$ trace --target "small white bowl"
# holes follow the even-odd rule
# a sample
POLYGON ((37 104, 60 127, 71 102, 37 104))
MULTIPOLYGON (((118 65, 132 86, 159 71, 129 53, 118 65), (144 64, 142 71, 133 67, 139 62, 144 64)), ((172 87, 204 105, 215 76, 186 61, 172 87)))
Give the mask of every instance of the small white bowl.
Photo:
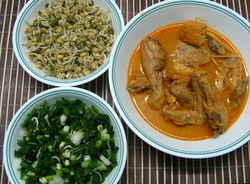
POLYGON ((74 87, 59 87, 44 91, 27 101, 17 112, 13 118, 11 122, 5 135, 4 145, 3 152, 4 164, 7 175, 11 183, 20 184, 26 183, 22 180, 20 180, 20 171, 18 171, 15 164, 17 159, 14 155, 14 150, 18 149, 17 140, 22 139, 23 133, 20 126, 32 109, 36 108, 40 108, 40 104, 46 100, 49 105, 54 103, 58 100, 61 100, 63 97, 69 100, 74 100, 78 99, 83 101, 88 106, 94 105, 98 109, 100 113, 103 113, 109 115, 114 131, 115 135, 115 143, 119 148, 117 154, 117 158, 118 164, 112 171, 105 179, 104 183, 110 184, 110 183, 114 184, 118 183, 123 172, 125 166, 127 153, 127 143, 125 134, 123 126, 119 118, 109 104, 97 95, 93 93, 86 90, 74 87))
MULTIPOLYGON (((39 10, 43 10, 47 3, 54 0, 30 0, 23 8, 18 15, 14 26, 12 40, 13 44, 13 48, 17 59, 25 71, 37 80, 46 84, 54 86, 75 86, 87 83, 95 79, 104 73, 108 69, 109 65, 110 56, 107 57, 106 61, 96 70, 90 74, 86 76, 80 78, 68 79, 60 79, 53 77, 45 76, 45 73, 41 70, 36 68, 34 63, 29 60, 27 52, 28 48, 22 45, 26 42, 25 37, 24 28, 27 27, 27 23, 31 23, 34 19, 35 15, 37 15, 39 10)), ((111 17, 112 25, 114 29, 114 40, 116 40, 119 34, 124 27, 124 20, 120 10, 115 1, 105 0, 100 1, 98 0, 94 0, 94 4, 102 8, 103 10, 108 11, 109 16, 111 17)))
POLYGON ((116 106, 123 119, 127 124, 139 137, 152 146, 166 153, 181 157, 190 158, 207 158, 222 155, 234 150, 250 140, 250 128, 249 124, 250 114, 250 98, 248 98, 244 111, 238 119, 236 123, 227 130, 223 135, 213 138, 200 141, 185 141, 172 138, 165 135, 150 126, 137 111, 126 89, 129 62, 134 51, 142 39, 155 30, 169 24, 184 22, 190 19, 195 20, 199 18, 205 21, 208 26, 218 31, 231 40, 241 53, 246 62, 247 68, 250 68, 250 54, 249 50, 250 36, 250 23, 240 15, 228 8, 215 2, 198 0, 170 0, 158 3, 144 10, 133 18, 126 26, 118 38, 111 56, 111 60, 109 72, 109 79, 111 92, 116 106))

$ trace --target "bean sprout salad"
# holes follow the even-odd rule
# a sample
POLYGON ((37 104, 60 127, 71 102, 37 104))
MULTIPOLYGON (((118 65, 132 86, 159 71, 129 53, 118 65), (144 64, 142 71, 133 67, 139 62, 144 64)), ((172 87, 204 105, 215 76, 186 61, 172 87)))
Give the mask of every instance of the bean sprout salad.
POLYGON ((56 0, 45 5, 45 9, 38 11, 38 14, 32 23, 28 23, 28 26, 23 30, 25 31, 27 42, 22 45, 28 47, 28 58, 35 63, 36 68, 41 69, 45 72, 46 76, 52 76, 61 79, 67 79, 83 77, 91 73, 104 63, 110 52, 114 41, 114 30, 111 23, 111 19, 106 11, 97 6, 95 6, 93 1, 83 0, 56 0))

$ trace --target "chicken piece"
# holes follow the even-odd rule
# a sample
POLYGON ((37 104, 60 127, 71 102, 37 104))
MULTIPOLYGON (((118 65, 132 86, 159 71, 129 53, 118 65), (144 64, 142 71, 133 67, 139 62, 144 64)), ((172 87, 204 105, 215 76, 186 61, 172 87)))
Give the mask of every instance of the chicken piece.
POLYGON ((179 83, 184 84, 187 86, 191 80, 193 72, 199 68, 191 68, 184 65, 180 63, 174 63, 166 67, 167 69, 167 75, 172 79, 179 83))
POLYGON ((238 84, 231 95, 229 101, 230 99, 230 106, 232 109, 236 109, 243 100, 243 95, 247 88, 249 84, 249 78, 248 76, 246 77, 238 83, 238 84))
POLYGON ((180 42, 177 47, 176 51, 174 53, 175 58, 174 59, 177 63, 181 63, 187 66, 191 67, 195 65, 200 66, 198 65, 203 65, 211 61, 210 56, 201 48, 196 47, 186 43, 180 42))
POLYGON ((129 84, 127 84, 126 89, 131 93, 139 93, 152 88, 152 84, 144 75, 134 74, 133 78, 129 84))
POLYGON ((184 23, 181 29, 180 36, 180 40, 186 43, 196 46, 200 46, 205 42, 206 38, 206 31, 207 25, 203 23, 191 20, 188 20, 188 21, 184 23))
POLYGON ((194 125, 200 125, 207 122, 207 115, 204 108, 203 104, 203 100, 202 96, 198 93, 194 95, 195 97, 195 106, 193 110, 183 110, 167 109, 163 109, 162 112, 165 117, 168 118, 172 119, 175 124, 180 125, 189 125, 187 124, 194 125))
POLYGON ((238 84, 242 77, 242 63, 240 59, 238 58, 230 58, 226 59, 223 63, 222 67, 225 68, 224 70, 227 77, 232 83, 235 87, 238 84))
POLYGON ((166 58, 166 51, 162 48, 157 40, 147 37, 142 40, 141 45, 142 63, 142 67, 143 71, 148 79, 152 84, 152 92, 149 96, 147 100, 147 103, 153 108, 160 108, 160 107, 164 101, 164 91, 162 75, 162 67, 164 66, 166 58))
POLYGON ((167 109, 169 110, 165 109, 161 112, 168 118, 169 118, 173 120, 175 124, 180 125, 200 125, 206 122, 207 122, 207 117, 205 113, 200 114, 198 111, 192 111, 184 110, 186 111, 167 109))
MULTIPOLYGON (((219 92, 221 93, 226 89, 228 85, 224 78, 224 76, 219 72, 218 71, 217 78, 216 80, 215 78, 215 84, 219 92)), ((221 69, 223 73, 226 73, 225 68, 222 67, 221 69)))
POLYGON ((207 35, 208 42, 208 46, 210 51, 214 53, 214 54, 223 55, 226 53, 224 46, 214 39, 212 37, 208 36, 207 35))
POLYGON ((150 95, 148 96, 147 101, 147 102, 151 108, 157 108, 159 109, 166 99, 165 98, 165 90, 163 84, 162 73, 157 71, 155 71, 154 78, 155 79, 151 80, 152 84, 152 91, 150 95))
POLYGON ((207 115, 204 108, 204 94, 201 90, 197 81, 192 81, 192 84, 194 92, 193 98, 194 104, 194 109, 190 110, 182 110, 168 109, 164 109, 162 112, 165 117, 173 120, 175 124, 180 125, 185 125, 189 124, 194 125, 200 125, 207 122, 207 115))
POLYGON ((194 108, 195 103, 194 96, 190 89, 191 88, 189 88, 185 85, 181 84, 177 82, 172 82, 170 85, 170 92, 175 96, 178 101, 182 106, 190 108, 194 108))
POLYGON ((223 133, 228 124, 228 113, 227 109, 223 103, 220 99, 220 94, 214 83, 214 81, 211 74, 210 74, 206 71, 195 71, 193 74, 192 81, 196 82, 198 87, 199 87, 201 92, 204 94, 206 103, 204 105, 206 112, 208 116, 208 121, 211 127, 213 128, 214 132, 214 136, 216 136, 223 133))
MULTIPOLYGON (((233 57, 225 60, 222 64, 221 69, 224 74, 231 82, 234 87, 236 87, 241 79, 242 77, 242 63, 240 59, 238 58, 233 58, 233 57)), ((220 73, 219 72, 217 76, 216 85, 217 87, 220 92, 224 91, 227 87, 228 85, 226 81, 225 80, 224 76, 220 73)))
POLYGON ((165 92, 166 102, 169 104, 173 105, 176 101, 176 97, 171 93, 170 93, 169 89, 165 87, 165 92))
POLYGON ((164 65, 165 64, 166 56, 167 56, 166 52, 160 45, 157 39, 147 37, 142 40, 141 45, 142 63, 143 72, 144 72, 147 77, 150 81, 155 80, 155 71, 160 71, 164 65))

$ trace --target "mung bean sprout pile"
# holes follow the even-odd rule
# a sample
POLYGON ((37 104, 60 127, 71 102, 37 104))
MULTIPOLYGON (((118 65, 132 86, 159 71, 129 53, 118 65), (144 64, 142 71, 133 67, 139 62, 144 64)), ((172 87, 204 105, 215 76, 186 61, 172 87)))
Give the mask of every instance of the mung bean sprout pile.
POLYGON ((103 10, 99 7, 94 5, 93 1, 81 0, 57 0, 53 2, 47 3, 44 10, 38 11, 38 14, 33 22, 28 24, 24 31, 28 41, 24 44, 28 49, 28 58, 35 63, 36 68, 41 69, 45 72, 46 76, 52 76, 61 79, 67 79, 83 77, 91 73, 104 63, 110 52, 114 41, 114 31, 111 23, 111 19, 106 11, 103 10))

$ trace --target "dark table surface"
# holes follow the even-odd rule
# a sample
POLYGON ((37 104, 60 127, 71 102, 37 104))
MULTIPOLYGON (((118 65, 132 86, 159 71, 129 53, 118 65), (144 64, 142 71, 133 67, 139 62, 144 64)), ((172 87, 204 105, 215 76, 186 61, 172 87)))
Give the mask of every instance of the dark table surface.
MULTIPOLYGON (((188 183, 193 184, 208 183, 223 184, 250 183, 250 141, 236 150, 225 155, 207 159, 186 159, 173 156, 157 150, 143 141, 132 132, 122 120, 126 132, 128 144, 128 155, 125 169, 119 183, 125 183, 129 184, 134 183, 150 183, 154 184, 161 183, 181 183, 188 183)), ((25 72, 18 62, 13 52, 12 39, 11 41, 13 26, 17 16, 21 9, 28 0, 0 0, 0 155, 0 182, 4 184, 9 182, 6 174, 4 170, 4 165, 2 156, 4 136, 9 123, 16 112, 25 102, 35 95, 43 91, 54 87, 44 84, 34 79, 25 72)), ((115 0, 121 10, 126 23, 134 16, 142 10, 151 5, 160 2, 160 0, 115 0)), ((108 75, 107 72, 95 80, 79 87, 89 90, 99 95, 104 99, 116 110, 110 92, 108 81, 108 75)), ((222 4, 236 11, 249 21, 250 13, 250 0, 212 0, 218 3, 222 4)))

